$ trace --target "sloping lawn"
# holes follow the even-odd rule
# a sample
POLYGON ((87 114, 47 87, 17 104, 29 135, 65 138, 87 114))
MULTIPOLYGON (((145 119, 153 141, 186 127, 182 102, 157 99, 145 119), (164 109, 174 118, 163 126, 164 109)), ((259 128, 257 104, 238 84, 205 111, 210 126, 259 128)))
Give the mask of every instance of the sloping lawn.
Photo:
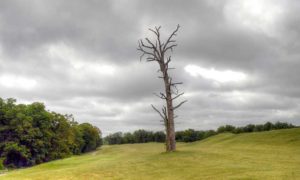
POLYGON ((29 168, 10 171, 4 174, 0 175, 0 179, 10 179, 14 180, 21 179, 53 179, 57 180, 64 179, 81 179, 85 180, 92 179, 177 179, 264 179, 300 179, 300 128, 294 128, 296 129, 280 130, 256 133, 234 134, 222 134, 194 143, 178 143, 178 152, 170 153, 164 153, 164 144, 155 143, 124 145, 105 146, 95 152, 83 155, 55 161, 29 168))

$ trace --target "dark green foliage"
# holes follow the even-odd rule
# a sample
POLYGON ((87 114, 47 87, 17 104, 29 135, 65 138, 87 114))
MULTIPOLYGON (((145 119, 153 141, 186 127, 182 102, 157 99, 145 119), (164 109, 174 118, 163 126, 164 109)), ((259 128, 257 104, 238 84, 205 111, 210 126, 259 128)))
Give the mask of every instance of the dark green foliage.
POLYGON ((203 131, 199 131, 192 129, 188 129, 184 131, 180 131, 176 132, 176 140, 180 142, 192 142, 200 140, 207 138, 216 134, 217 133, 213 130, 203 131))
POLYGON ((159 132, 155 132, 153 135, 153 141, 156 142, 165 142, 166 135, 165 134, 163 131, 157 131, 159 132))
POLYGON ((124 143, 123 136, 122 132, 116 132, 118 133, 111 134, 105 137, 104 141, 108 144, 112 145, 115 144, 122 144, 124 143))
POLYGON ((73 132, 74 142, 71 147, 71 150, 73 154, 77 154, 77 155, 82 153, 83 151, 84 146, 86 142, 85 141, 83 138, 83 133, 79 126, 78 125, 74 125, 76 126, 73 126, 73 132))
POLYGON ((243 133, 244 131, 242 127, 236 127, 234 131, 230 132, 232 133, 239 134, 239 133, 243 133))
POLYGON ((277 122, 274 124, 270 123, 272 122, 268 122, 262 125, 257 125, 249 124, 245 126, 241 127, 235 127, 231 125, 220 126, 217 130, 217 131, 212 130, 204 131, 198 131, 191 129, 186 130, 184 131, 180 131, 176 132, 176 139, 177 141, 186 142, 191 142, 201 140, 214 135, 221 133, 227 132, 239 134, 237 133, 245 133, 254 132, 267 131, 279 129, 286 129, 293 128, 297 127, 291 124, 281 122, 277 122))
MULTIPOLYGON (((287 123, 277 122, 273 125, 270 121, 262 125, 255 125, 251 124, 241 127, 237 127, 230 125, 220 126, 216 131, 212 130, 202 131, 198 131, 193 129, 189 129, 182 131, 176 131, 176 141, 183 142, 192 142, 204 139, 220 133, 224 133, 226 132, 239 134, 237 133, 243 133, 256 132, 273 130, 280 129, 285 129, 297 127, 287 123)), ((129 132, 125 133, 119 132, 106 136, 104 140, 106 143, 111 145, 116 144, 131 144, 136 143, 159 142, 165 142, 166 137, 165 133, 161 131, 157 132, 148 131, 140 129, 131 133, 129 132)))
POLYGON ((122 143, 125 144, 131 144, 136 143, 136 139, 132 133, 124 133, 122 139, 122 143))
POLYGON ((101 137, 98 135, 101 134, 100 130, 97 128, 88 123, 83 123, 78 126, 82 136, 83 142, 81 150, 81 152, 89 152, 96 149, 98 146, 102 145, 101 137))
POLYGON ((224 125, 226 126, 221 126, 217 129, 217 133, 229 132, 233 132, 235 129, 235 127, 231 125, 224 125))
MULTIPOLYGON (((159 143, 165 142, 166 134, 162 131, 154 132, 140 129, 140 130, 135 131, 132 133, 128 132, 123 134, 124 133, 119 132, 115 133, 109 135, 104 138, 105 143, 110 145, 117 144, 129 144, 138 143, 157 142, 161 142, 159 143)), ((203 139, 211 136, 216 134, 216 132, 212 130, 206 131, 196 131, 192 129, 188 129, 188 130, 176 132, 176 140, 178 141, 187 142, 191 142, 203 139)))
POLYGON ((217 132, 213 130, 207 130, 209 131, 204 131, 204 139, 217 134, 217 132))
POLYGON ((28 166, 30 161, 31 155, 28 148, 26 148, 26 146, 13 142, 7 142, 4 147, 3 149, 3 153, 2 153, 5 158, 3 162, 5 165, 9 165, 13 167, 17 167, 28 166))
POLYGON ((263 125, 263 129, 264 131, 268 131, 272 129, 273 129, 273 124, 270 122, 268 122, 263 125))
POLYGON ((188 130, 176 132, 177 141, 190 142, 196 141, 199 140, 198 133, 200 131, 196 131, 192 129, 188 129, 188 130))
POLYGON ((138 143, 157 142, 165 142, 165 137, 166 139, 165 133, 161 131, 156 132, 148 131, 141 129, 136 131, 135 131, 132 133, 128 132, 123 134, 124 133, 119 132, 111 134, 105 137, 104 140, 106 144, 111 144, 109 145, 118 144, 129 144, 138 143))
POLYGON ((15 99, 10 99, 4 100, 0 98, 0 159, 3 159, 3 164, 7 167, 19 167, 30 166, 44 162, 69 156, 73 154, 78 154, 90 151, 95 149, 102 144, 101 139, 101 133, 99 129, 87 123, 78 125, 74 120, 70 120, 71 116, 63 115, 45 110, 45 106, 41 103, 34 103, 27 105, 21 104, 17 105, 15 99))
POLYGON ((254 132, 257 132, 264 131, 264 125, 255 125, 254 132))
POLYGON ((3 161, 4 160, 0 158, 0 171, 4 169, 3 161))
POLYGON ((277 122, 273 125, 273 129, 284 129, 293 128, 296 127, 291 124, 279 122, 277 122))
POLYGON ((243 132, 254 132, 255 126, 256 125, 250 124, 249 124, 244 127, 243 128, 243 132))
POLYGON ((133 135, 135 139, 136 144, 137 143, 141 143, 152 142, 153 140, 153 132, 144 130, 138 130, 134 132, 133 135))
POLYGON ((256 132, 267 131, 281 129, 285 129, 294 128, 297 126, 283 122, 277 122, 274 124, 270 122, 266 122, 268 123, 256 125, 250 124, 247 125, 242 127, 238 127, 230 126, 233 128, 223 128, 226 127, 230 127, 229 126, 229 125, 219 127, 218 129, 218 133, 226 132, 237 133, 235 134, 242 133, 256 132), (225 129, 227 130, 224 130, 225 129))

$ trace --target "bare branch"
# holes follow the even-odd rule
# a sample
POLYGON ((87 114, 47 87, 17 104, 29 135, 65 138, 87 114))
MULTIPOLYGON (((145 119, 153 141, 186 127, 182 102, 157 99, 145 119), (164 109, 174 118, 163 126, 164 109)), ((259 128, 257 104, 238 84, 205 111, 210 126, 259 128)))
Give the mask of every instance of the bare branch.
POLYGON ((152 49, 152 47, 144 44, 143 40, 138 41, 140 42, 141 46, 145 48, 152 49))
POLYGON ((161 55, 157 48, 157 46, 152 43, 148 38, 145 38, 146 41, 152 46, 152 50, 153 50, 155 55, 157 59, 161 59, 158 57, 161 57, 161 55))
POLYGON ((156 53, 149 52, 149 50, 144 49, 149 47, 145 45, 144 44, 142 40, 141 40, 139 41, 138 42, 138 48, 137 50, 142 52, 142 55, 140 57, 140 61, 141 61, 144 55, 148 55, 150 57, 148 58, 152 58, 156 60, 157 60, 157 58, 155 54, 156 53))
POLYGON ((158 93, 153 93, 154 95, 162 99, 167 99, 166 95, 160 92, 160 95, 156 94, 158 93))
POLYGON ((147 62, 156 61, 158 61, 156 59, 151 57, 147 57, 146 60, 147 62))
POLYGON ((169 81, 170 88, 171 86, 172 88, 171 87, 172 94, 176 94, 177 95, 179 91, 178 90, 177 86, 176 85, 181 83, 174 83, 173 84, 172 79, 170 76, 169 81))
MULTIPOLYGON (((154 29, 149 28, 148 30, 152 32, 157 36, 158 36, 158 34, 157 30, 152 30, 154 29)), ((156 27, 154 28, 156 29, 156 27)))
POLYGON ((173 83, 169 84, 172 86, 181 85, 184 83, 180 82, 176 82, 178 83, 173 83))
POLYGON ((174 100, 183 95, 185 94, 183 93, 181 93, 176 96, 171 99, 174 100))
POLYGON ((171 45, 165 48, 164 50, 165 52, 169 50, 171 50, 171 52, 173 52, 173 48, 177 46, 177 44, 172 44, 174 45, 171 45))
POLYGON ((178 34, 175 33, 177 33, 180 27, 178 23, 177 27, 169 37, 166 42, 163 48, 163 50, 164 52, 167 47, 169 43, 172 43, 176 41, 171 39, 178 34))
POLYGON ((168 65, 171 61, 171 57, 170 55, 167 59, 167 62, 165 64, 167 67, 168 65))
POLYGON ((162 98, 167 99, 166 95, 164 93, 160 93, 161 97, 164 97, 162 98))
POLYGON ((176 85, 172 85, 173 89, 172 87, 172 93, 177 95, 179 92, 179 91, 176 85), (174 91, 174 89, 175 89, 175 90, 174 91))
POLYGON ((157 38, 159 45, 159 49, 161 57, 165 56, 164 55, 164 51, 162 49, 163 46, 162 45, 160 35, 160 30, 161 26, 157 27, 159 28, 155 27, 155 28, 157 32, 157 38))
POLYGON ((155 27, 155 28, 158 33, 158 35, 161 27, 160 25, 159 27, 155 27))
POLYGON ((153 105, 151 103, 152 108, 158 113, 163 120, 165 120, 165 118, 161 112, 153 105))
POLYGON ((183 101, 173 108, 173 110, 177 109, 178 108, 182 105, 188 101, 186 100, 184 101, 183 101))

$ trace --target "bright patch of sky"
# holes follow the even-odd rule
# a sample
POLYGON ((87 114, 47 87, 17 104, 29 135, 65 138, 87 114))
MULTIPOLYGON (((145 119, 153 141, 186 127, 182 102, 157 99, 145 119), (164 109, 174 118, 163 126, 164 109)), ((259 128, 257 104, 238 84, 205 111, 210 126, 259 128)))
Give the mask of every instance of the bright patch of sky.
POLYGON ((5 74, 1 76, 0 77, 0 85, 5 87, 8 88, 20 88, 26 90, 30 90, 34 88, 37 84, 37 81, 33 79, 28 78, 14 75, 5 74))
POLYGON ((196 77, 201 76, 201 77, 206 79, 215 81, 221 83, 235 82, 239 82, 243 81, 247 79, 247 75, 245 73, 229 70, 221 71, 214 68, 204 68, 200 66, 194 65, 188 65, 186 66, 185 67, 185 71, 191 75, 191 76, 196 77))
POLYGON ((91 74, 110 75, 110 76, 115 74, 116 68, 112 65, 110 65, 99 63, 103 60, 99 60, 99 62, 95 61, 93 61, 83 60, 86 58, 81 54, 77 53, 72 47, 68 46, 64 43, 57 43, 59 44, 54 44, 47 47, 47 49, 49 57, 53 58, 57 58, 62 60, 68 62, 71 66, 76 72, 78 74, 91 74))
POLYGON ((252 0, 244 1, 236 0, 232 0, 225 6, 224 11, 227 21, 235 23, 243 26, 252 30, 265 33, 270 35, 274 35, 274 27, 276 23, 280 18, 283 13, 283 9, 279 6, 277 1, 265 0, 264 1, 260 0, 252 0))

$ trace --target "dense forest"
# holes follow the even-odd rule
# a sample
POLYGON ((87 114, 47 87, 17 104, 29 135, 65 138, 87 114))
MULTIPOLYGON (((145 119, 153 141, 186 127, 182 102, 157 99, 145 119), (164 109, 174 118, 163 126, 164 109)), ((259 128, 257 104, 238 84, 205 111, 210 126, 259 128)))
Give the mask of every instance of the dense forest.
POLYGON ((29 166, 62 158, 75 154, 79 154, 91 151, 102 145, 101 132, 98 128, 88 123, 79 124, 69 115, 64 115, 46 110, 44 104, 38 102, 26 105, 24 104, 17 104, 15 99, 5 99, 0 98, 0 166, 4 166, 10 168, 29 166))
MULTIPOLYGON (((188 129, 183 131, 176 131, 176 141, 181 142, 192 142, 204 139, 214 135, 226 132, 235 133, 235 134, 242 133, 258 132, 265 131, 294 128, 295 126, 291 124, 283 122, 277 122, 275 123, 267 122, 264 124, 259 124, 257 125, 251 124, 241 127, 237 127, 230 125, 220 126, 216 131, 212 130, 200 131, 192 129, 188 129)), ((113 144, 131 144, 135 143, 158 142, 165 142, 165 133, 161 131, 155 132, 144 130, 138 130, 131 133, 130 132, 124 133, 120 132, 114 133, 109 135, 104 138, 104 143, 112 145, 113 144)))

